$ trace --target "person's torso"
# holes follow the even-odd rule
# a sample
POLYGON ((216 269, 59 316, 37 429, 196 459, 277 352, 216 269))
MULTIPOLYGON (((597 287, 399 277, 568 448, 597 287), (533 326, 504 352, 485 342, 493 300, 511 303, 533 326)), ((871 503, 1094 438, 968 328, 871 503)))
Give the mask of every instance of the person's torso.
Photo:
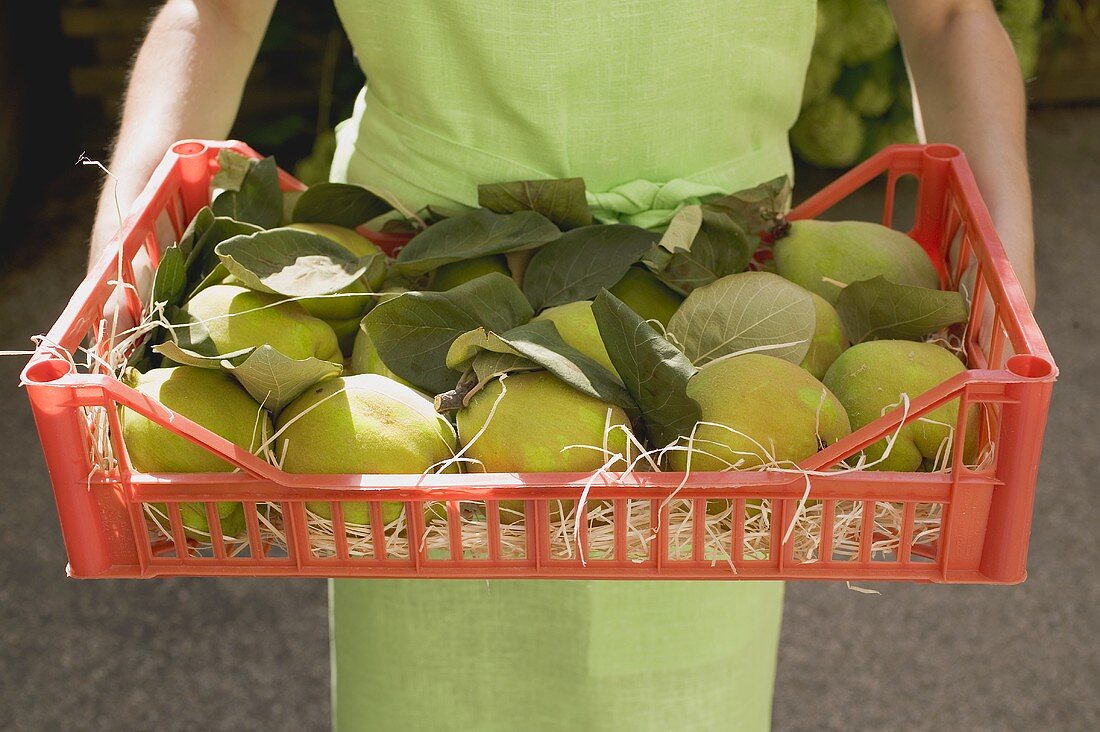
POLYGON ((595 193, 638 179, 660 183, 679 178, 726 189, 745 187, 790 170, 787 133, 796 118, 814 31, 815 3, 811 0, 699 0, 685 3, 660 0, 412 0, 398 3, 363 0, 335 0, 368 83, 352 118, 341 128, 334 176, 384 189, 414 208, 429 202, 476 204, 476 184, 528 178, 581 176, 595 193))

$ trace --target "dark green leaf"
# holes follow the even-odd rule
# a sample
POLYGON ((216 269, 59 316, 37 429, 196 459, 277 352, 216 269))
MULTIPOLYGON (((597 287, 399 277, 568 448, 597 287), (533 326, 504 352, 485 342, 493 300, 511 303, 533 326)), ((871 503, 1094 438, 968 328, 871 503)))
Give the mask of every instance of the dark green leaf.
POLYGON ((653 266, 660 260, 655 260, 651 251, 647 265, 658 270, 658 277, 675 290, 685 294, 725 276, 743 271, 756 248, 743 229, 729 216, 708 204, 684 207, 677 214, 661 242, 661 248, 672 252, 662 268, 653 266), (693 228, 695 233, 692 239, 686 240, 693 228), (699 227, 693 226, 698 219, 699 227))
POLYGON ((312 357, 300 360, 291 359, 268 344, 218 356, 207 356, 182 348, 170 340, 154 347, 154 351, 175 363, 192 367, 221 370, 233 375, 257 402, 276 414, 313 384, 325 378, 339 375, 342 369, 338 365, 312 357))
POLYGON ((244 180, 253 167, 258 161, 253 158, 245 156, 227 148, 219 150, 217 160, 219 168, 213 177, 212 184, 214 188, 230 191, 239 191, 244 180))
MULTIPOLYGON (((142 374, 159 366, 159 359, 155 358, 150 351, 143 342, 127 359, 127 366, 142 374)), ((153 332, 150 336, 155 337, 159 330, 153 332)))
POLYGON ((591 225, 592 218, 586 198, 583 178, 567 178, 521 181, 478 186, 478 201, 480 206, 499 213, 511 213, 526 210, 537 211, 561 228, 568 229, 591 225))
POLYGON ((721 210, 733 219, 742 230, 757 237, 763 233, 771 232, 789 208, 791 197, 791 179, 785 175, 751 188, 709 201, 707 205, 717 210, 721 210))
POLYGON ((664 249, 671 253, 679 251, 689 251, 695 238, 701 229, 703 222, 702 206, 697 204, 684 206, 675 214, 662 235, 659 244, 664 249))
POLYGON ((178 244, 185 259, 187 268, 190 269, 194 262, 201 257, 202 251, 196 251, 196 247, 202 238, 203 234, 211 228, 216 220, 215 216, 209 206, 204 206, 196 214, 188 224, 180 238, 178 244))
POLYGON ((189 348, 182 347, 174 341, 169 340, 153 347, 153 351, 163 356, 170 361, 177 364, 200 368, 219 370, 224 370, 223 361, 249 355, 254 351, 255 347, 244 349, 223 355, 204 355, 189 348))
POLYGON ((332 224, 349 228, 354 228, 392 209, 390 204, 361 186, 343 183, 322 182, 312 186, 302 193, 295 204, 292 215, 292 221, 297 222, 332 224))
POLYGON ((489 331, 502 333, 530 320, 533 311, 511 278, 498 273, 490 273, 444 292, 409 292, 380 303, 363 319, 363 325, 387 367, 403 378, 432 393, 440 393, 453 388, 461 371, 484 345, 489 331), (448 358, 453 345, 456 353, 448 358))
POLYGON ((377 305, 364 317, 362 324, 384 364, 397 375, 432 394, 442 393, 454 387, 460 377, 459 373, 446 366, 447 353, 453 341, 464 333, 478 327, 479 323, 442 293, 426 292, 407 292, 377 305))
POLYGON ((552 322, 536 320, 517 327, 503 334, 491 333, 481 327, 464 333, 454 340, 449 349, 447 357, 447 365, 455 371, 473 367, 479 389, 492 376, 516 370, 546 369, 577 390, 636 413, 637 408, 617 377, 600 364, 565 343, 552 322))
POLYGON ((662 247, 658 244, 650 248, 642 258, 641 263, 651 272, 659 276, 662 271, 667 267, 673 257, 672 253, 662 247))
POLYGON ((448 367, 456 371, 464 371, 480 356, 487 353, 503 356, 511 356, 524 361, 528 360, 496 334, 488 331, 482 327, 478 327, 461 335, 453 341, 448 351, 446 362, 448 367))
MULTIPOLYGON (((488 331, 482 327, 478 327, 460 335, 451 344, 448 350, 446 361, 447 367, 457 371, 463 371, 484 348, 491 348, 493 343, 500 342, 496 338, 491 339, 488 331)), ((509 347, 505 351, 512 351, 509 347)))
POLYGON ((169 308, 165 314, 172 326, 169 330, 172 341, 161 344, 167 348, 171 348, 169 343, 182 349, 186 352, 205 357, 213 357, 222 358, 217 346, 213 341, 204 322, 197 319, 193 321, 187 312, 178 308, 169 308))
POLYGON ((220 243, 215 249, 226 269, 249 288, 289 296, 314 296, 334 293, 350 285, 363 276, 380 255, 372 254, 360 259, 340 245, 324 236, 292 228, 278 228, 245 235, 235 236, 220 243))
POLYGON ((485 329, 498 333, 502 333, 530 320, 534 313, 529 303, 512 279, 502 273, 490 273, 457 286, 440 294, 472 317, 485 329))
MULTIPOLYGON (((493 341, 503 351, 483 350, 473 347, 468 350, 473 354, 454 389, 438 394, 435 399, 436 409, 442 413, 448 412, 468 406, 470 399, 496 377, 513 372, 542 370, 541 366, 520 355, 494 336, 487 337, 483 330, 478 329, 477 338, 483 341, 493 341)), ((472 331, 466 336, 472 336, 476 333, 472 331)), ((456 348, 452 345, 452 354, 456 348)), ((461 341, 461 336, 454 344, 461 341)))
POLYGON ((607 351, 627 390, 640 409, 641 417, 651 441, 660 448, 670 445, 683 435, 689 435, 701 417, 699 405, 687 395, 686 386, 695 370, 688 359, 649 324, 611 293, 603 291, 594 299, 592 310, 607 351))
POLYGON ((688 296, 669 322, 668 333, 676 339, 691 362, 698 366, 730 354, 755 349, 799 364, 805 357, 816 326, 815 308, 808 292, 777 275, 766 272, 744 272, 728 276, 696 290, 688 296))
POLYGON ((868 340, 889 339, 920 340, 943 327, 967 321, 968 313, 965 298, 957 292, 897 284, 879 276, 870 280, 854 282, 841 289, 836 306, 846 334, 853 344, 868 340))
POLYGON ((228 217, 238 221, 251 223, 262 228, 271 228, 279 225, 282 215, 282 197, 278 182, 278 174, 274 158, 267 157, 253 165, 242 181, 238 190, 225 190, 213 200, 211 207, 215 215, 228 217))
POLYGON ((188 301, 192 298, 199 292, 213 285, 221 283, 230 274, 227 268, 219 261, 213 270, 198 282, 187 296, 188 301))
POLYGON ((291 359, 269 345, 262 345, 243 358, 238 358, 231 361, 223 359, 222 366, 236 378, 254 399, 270 411, 276 414, 314 384, 324 379, 340 375, 342 368, 333 363, 312 357, 300 360, 291 359))
POLYGON ((523 211, 511 214, 498 214, 486 209, 476 209, 443 220, 412 238, 398 254, 394 268, 399 274, 415 277, 445 264, 491 254, 496 254, 538 247, 559 237, 561 233, 553 223, 537 212, 523 211))
POLYGON ((500 375, 520 371, 528 371, 539 370, 544 368, 532 360, 520 355, 511 353, 499 353, 492 351, 480 350, 474 358, 471 367, 477 379, 478 385, 483 386, 493 378, 500 375))
POLYGON ((636 413, 637 406, 618 378, 599 363, 566 344, 551 321, 545 320, 536 320, 513 329, 497 337, 516 353, 541 366, 577 390, 636 413))
POLYGON ((446 208, 435 205, 427 205, 420 213, 421 218, 430 225, 437 223, 443 220, 463 213, 462 210, 446 208))
POLYGON ((172 305, 180 305, 185 292, 187 283, 187 274, 184 255, 179 246, 174 245, 167 248, 162 254, 155 273, 152 294, 152 301, 172 305))
POLYGON ((402 218, 392 218, 383 222, 381 226, 381 231, 385 233, 414 235, 424 227, 417 227, 411 220, 402 218))
POLYGON ((542 247, 531 260, 524 275, 524 293, 536 310, 581 300, 591 299, 603 289, 611 287, 623 277, 632 264, 638 261, 660 238, 659 234, 629 225, 593 225, 572 230, 562 235, 560 239, 542 247))
POLYGON ((180 240, 180 247, 186 258, 186 267, 188 274, 188 282, 193 283, 205 276, 221 263, 215 252, 216 245, 231 237, 263 231, 258 227, 250 223, 241 222, 225 217, 216 217, 209 207, 203 207, 192 220, 180 240))

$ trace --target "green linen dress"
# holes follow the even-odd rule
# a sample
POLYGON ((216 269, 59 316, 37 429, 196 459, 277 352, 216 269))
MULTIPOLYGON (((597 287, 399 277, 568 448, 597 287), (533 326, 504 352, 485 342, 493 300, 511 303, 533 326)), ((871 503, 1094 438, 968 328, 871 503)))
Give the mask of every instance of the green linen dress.
MULTIPOLYGON (((339 126, 332 178, 361 184, 412 207, 476 205, 478 183, 549 177, 584 177, 597 218, 653 227, 665 223, 680 205, 711 193, 738 190, 791 171, 787 133, 796 118, 814 31, 815 3, 803 0, 335 0, 367 81, 351 118, 339 126)), ((495 732, 499 730, 755 731, 769 729, 783 590, 780 582, 716 582, 336 580, 330 586, 334 724, 338 732, 408 730, 495 732)))

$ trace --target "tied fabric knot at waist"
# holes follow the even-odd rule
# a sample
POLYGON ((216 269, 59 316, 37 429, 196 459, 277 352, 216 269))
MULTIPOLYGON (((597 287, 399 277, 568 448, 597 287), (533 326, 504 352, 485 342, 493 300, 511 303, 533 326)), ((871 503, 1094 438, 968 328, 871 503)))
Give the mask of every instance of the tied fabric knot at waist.
POLYGON ((679 210, 685 206, 704 202, 709 199, 724 195, 729 192, 718 187, 678 178, 664 183, 657 183, 642 179, 637 179, 617 186, 603 193, 586 192, 586 197, 594 218, 602 224, 621 223, 648 229, 658 228, 667 225, 679 210))

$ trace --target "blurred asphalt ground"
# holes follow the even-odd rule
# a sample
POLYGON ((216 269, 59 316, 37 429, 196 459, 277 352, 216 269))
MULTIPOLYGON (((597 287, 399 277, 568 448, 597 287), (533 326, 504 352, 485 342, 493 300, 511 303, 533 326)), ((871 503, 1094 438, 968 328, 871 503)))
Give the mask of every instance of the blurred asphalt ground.
MULTIPOLYGON (((1040 480, 1027 583, 1009 588, 876 585, 882 596, 860 594, 837 584, 789 584, 775 706, 774 730, 1100 730, 1100 577, 1100 516, 1094 478, 1100 455, 1096 411, 1100 404, 1100 322, 1095 318, 1100 291, 1100 109, 1041 111, 1032 117, 1031 148, 1039 249, 1039 318, 1062 372, 1055 390, 1040 480)), ((204 580, 68 581, 52 496, 26 399, 17 386, 22 357, 0 359, 0 458, 4 467, 0 505, 0 730, 323 730, 329 726, 328 662, 325 583, 321 581, 204 580)), ((83 275, 84 243, 92 213, 93 169, 80 167, 48 194, 0 274, 0 348, 20 349, 51 324, 83 275)), ((853 201, 848 216, 873 218, 877 213, 870 196, 853 201)), ((822 183, 806 175, 799 182, 802 196, 822 183)))

